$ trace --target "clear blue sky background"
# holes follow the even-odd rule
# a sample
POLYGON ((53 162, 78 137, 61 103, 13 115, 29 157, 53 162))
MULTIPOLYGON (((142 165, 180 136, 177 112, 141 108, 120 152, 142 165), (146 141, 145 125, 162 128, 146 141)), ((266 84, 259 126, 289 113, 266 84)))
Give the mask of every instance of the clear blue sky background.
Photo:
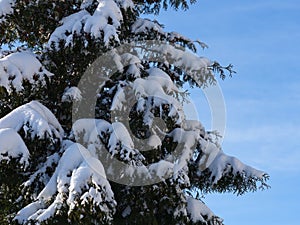
MULTIPOLYGON (((235 156, 251 165, 268 172, 271 177, 270 181, 271 189, 261 192, 251 193, 237 197, 231 194, 220 195, 216 194, 207 196, 205 200, 214 212, 224 218, 227 225, 300 225, 298 214, 300 210, 300 58, 300 0, 264 0, 241 1, 233 0, 222 1, 210 0, 198 0, 198 3, 190 7, 189 11, 171 11, 163 12, 156 19, 165 25, 166 30, 179 32, 193 39, 200 39, 209 45, 209 49, 204 51, 200 50, 199 54, 220 62, 225 65, 230 63, 234 64, 237 75, 220 83, 225 99, 227 107, 227 127, 223 147, 225 152, 235 156)), ((202 108, 197 108, 200 118, 209 129, 210 121, 207 105, 202 108)), ((192 97, 195 102, 203 102, 203 94, 193 92, 192 97)), ((196 104, 200 107, 204 104, 196 104)))

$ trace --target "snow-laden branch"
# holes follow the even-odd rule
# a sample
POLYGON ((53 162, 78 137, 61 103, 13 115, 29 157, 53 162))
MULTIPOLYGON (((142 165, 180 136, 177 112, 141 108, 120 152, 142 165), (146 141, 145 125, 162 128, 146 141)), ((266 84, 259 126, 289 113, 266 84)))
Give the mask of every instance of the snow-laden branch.
POLYGON ((14 129, 8 128, 1 128, 0 131, 0 161, 5 160, 10 161, 10 158, 16 158, 20 157, 19 162, 21 164, 25 164, 26 167, 28 164, 29 156, 30 154, 28 149, 23 140, 20 136, 14 129))
POLYGON ((125 10, 132 7, 133 3, 129 0, 125 1, 116 2, 112 0, 98 0, 98 6, 92 15, 85 9, 92 3, 86 2, 81 6, 82 10, 69 16, 62 19, 61 23, 62 25, 56 28, 56 30, 52 33, 48 42, 50 47, 53 42, 57 49, 60 40, 65 40, 65 46, 72 45, 75 36, 80 34, 83 29, 83 33, 91 34, 92 37, 96 38, 103 38, 104 43, 108 45, 111 39, 119 41, 117 29, 121 26, 121 24, 123 17, 119 6, 124 7, 125 10))
POLYGON ((62 102, 67 102, 80 101, 82 98, 81 91, 76 87, 67 87, 64 92, 62 98, 61 97, 62 102))
POLYGON ((259 188, 268 188, 269 186, 265 183, 268 178, 268 176, 265 172, 255 169, 252 167, 245 164, 236 158, 228 155, 223 152, 216 144, 212 143, 208 140, 200 139, 199 144, 199 148, 200 152, 198 155, 196 160, 192 160, 190 169, 193 179, 193 186, 200 188, 204 192, 218 191, 219 192, 226 192, 228 191, 239 194, 242 194, 248 191, 255 191, 259 188), (259 182, 260 186, 257 186, 259 182))
MULTIPOLYGON (((111 156, 116 156, 125 162, 130 162, 133 164, 139 164, 143 159, 142 155, 135 149, 130 135, 126 127, 122 123, 118 122, 110 123, 104 120, 98 119, 82 119, 75 121, 72 128, 72 132, 71 136, 73 136, 77 142, 83 143, 89 150, 95 154, 97 149, 103 151, 102 147, 106 147, 111 156)), ((103 153, 99 152, 100 156, 103 153)))
POLYGON ((14 88, 18 92, 23 90, 23 81, 29 81, 29 83, 34 84, 41 82, 45 86, 45 76, 50 77, 54 75, 44 68, 34 54, 29 52, 15 52, 5 57, 0 59, 0 86, 4 87, 10 93, 14 88))
POLYGON ((128 99, 124 98, 130 89, 135 98, 131 100, 137 103, 136 111, 139 113, 143 113, 143 121, 145 125, 150 126, 152 125, 155 115, 154 117, 153 109, 158 108, 162 111, 163 105, 168 105, 169 109, 168 117, 175 118, 177 124, 179 124, 183 121, 185 117, 182 106, 175 96, 179 94, 179 90, 167 74, 160 69, 156 68, 152 68, 147 70, 148 76, 144 78, 139 78, 135 79, 133 83, 129 83, 129 88, 120 87, 114 98, 111 110, 120 109, 131 107, 128 103, 128 99))
POLYGON ((48 138, 53 139, 57 139, 61 140, 64 134, 64 132, 61 126, 56 118, 50 110, 37 101, 31 101, 31 102, 21 106, 17 108, 8 114, 4 117, 0 119, 0 129, 7 128, 11 128, 17 132, 21 130, 21 129, 32 138, 37 137, 40 139, 48 138))
POLYGON ((138 35, 151 35, 155 34, 156 36, 160 36, 166 39, 168 42, 173 43, 179 43, 183 44, 193 51, 196 51, 196 46, 195 48, 194 42, 196 42, 203 48, 207 48, 208 46, 204 43, 198 40, 196 41, 192 41, 192 40, 177 32, 168 32, 164 31, 164 27, 155 20, 153 21, 149 19, 145 18, 138 18, 135 22, 131 27, 131 30, 133 34, 138 35))
POLYGON ((195 199, 191 197, 187 197, 187 211, 191 221, 196 224, 200 222, 203 224, 208 224, 221 225, 223 224, 223 220, 215 215, 202 201, 195 199))
POLYGON ((30 221, 39 222, 51 219, 55 214, 59 214, 63 209, 67 210, 69 215, 77 210, 85 216, 85 212, 81 209, 87 205, 92 204, 94 214, 95 213, 103 213, 107 216, 107 220, 111 220, 116 204, 109 182, 107 181, 104 169, 100 161, 91 155, 89 151, 80 144, 71 144, 64 152, 54 173, 45 187, 34 202, 28 205, 20 211, 18 213, 15 218, 19 223, 25 223, 30 221), (97 171, 92 169, 97 167, 97 171))
POLYGON ((202 191, 207 192, 214 190, 235 192, 241 194, 249 190, 253 191, 257 189, 257 182, 261 183, 261 188, 268 187, 265 183, 267 176, 265 172, 255 169, 245 164, 236 158, 225 154, 217 144, 213 143, 209 140, 208 135, 200 123, 186 121, 187 124, 175 129, 166 135, 173 139, 173 141, 181 145, 175 149, 178 155, 175 162, 164 171, 173 170, 173 174, 180 172, 189 174, 187 183, 190 182, 192 186, 200 188, 202 191))
POLYGON ((135 21, 135 22, 131 27, 133 33, 136 34, 143 33, 147 34, 152 31, 157 32, 157 33, 165 35, 166 34, 163 30, 162 26, 156 22, 152 21, 148 19, 144 19, 140 18, 135 21))

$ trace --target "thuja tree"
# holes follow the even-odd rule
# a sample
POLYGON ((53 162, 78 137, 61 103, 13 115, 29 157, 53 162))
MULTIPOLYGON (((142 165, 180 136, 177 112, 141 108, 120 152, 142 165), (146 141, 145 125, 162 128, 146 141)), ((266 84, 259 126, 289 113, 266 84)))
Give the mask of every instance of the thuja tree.
POLYGON ((244 164, 237 159, 225 154, 218 143, 216 133, 206 131, 199 121, 191 121, 186 118, 183 105, 188 99, 186 85, 197 88, 214 85, 219 74, 223 80, 227 74, 231 75, 231 66, 223 67, 217 63, 196 55, 196 47, 191 40, 175 32, 166 32, 158 22, 139 17, 143 13, 158 13, 161 8, 188 9, 188 3, 184 0, 157 1, 107 0, 34 1, 20 0, 0 0, 0 105, 0 197, 0 224, 197 224, 223 224, 223 220, 214 214, 202 201, 205 194, 213 192, 232 192, 238 195, 266 187, 267 174, 244 164))

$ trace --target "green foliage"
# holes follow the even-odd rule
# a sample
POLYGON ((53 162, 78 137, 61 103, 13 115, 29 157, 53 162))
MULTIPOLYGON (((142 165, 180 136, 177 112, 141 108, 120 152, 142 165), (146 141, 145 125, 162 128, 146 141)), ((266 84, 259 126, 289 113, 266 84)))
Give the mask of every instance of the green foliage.
POLYGON ((162 8, 166 11, 169 7, 174 9, 177 10, 179 9, 186 10, 189 8, 189 4, 192 4, 196 2, 196 0, 192 0, 188 1, 184 0, 161 0, 163 1, 157 0, 135 0, 134 2, 136 3, 137 7, 138 10, 142 13, 151 13, 158 14, 162 8))
POLYGON ((148 186, 136 187, 121 186, 123 185, 113 183, 113 190, 116 196, 116 199, 122 199, 117 207, 117 212, 114 218, 114 224, 118 225, 137 224, 156 225, 179 224, 188 224, 187 216, 180 213, 180 208, 186 206, 183 195, 182 189, 185 185, 174 184, 171 180, 167 180, 164 182, 148 186), (128 207, 130 207, 131 214, 126 216, 126 207, 128 211, 128 207))
POLYGON ((202 172, 200 176, 197 174, 196 167, 191 166, 190 171, 190 177, 193 177, 192 181, 192 187, 195 191, 199 191, 204 194, 217 192, 218 193, 228 193, 230 192, 238 195, 242 195, 248 192, 254 192, 259 189, 263 190, 271 187, 266 183, 269 177, 266 173, 263 177, 263 179, 258 179, 257 177, 251 176, 250 177, 246 176, 244 172, 240 172, 234 173, 233 172, 232 168, 225 170, 227 171, 221 179, 216 182, 212 176, 212 180, 206 178, 211 177, 211 171, 208 169, 202 172))
POLYGON ((25 0, 20 0, 15 3, 14 9, 14 14, 7 16, 6 23, 0 29, 0 35, 1 39, 0 44, 12 43, 16 41, 23 42, 29 47, 42 48, 42 45, 48 40, 49 36, 59 24, 59 22, 62 18, 75 12, 79 11, 80 3, 81 1, 76 0, 66 1, 55 0, 45 1, 39 1, 35 0, 31 1, 25 0))
POLYGON ((18 163, 19 158, 15 158, 8 161, 3 159, 0 163, 0 205, 1 205, 0 210, 0 224, 9 224, 11 218, 12 219, 14 214, 20 207, 25 206, 17 200, 20 194, 20 188, 21 184, 25 181, 26 177, 26 173, 24 173, 24 167, 18 163))
MULTIPOLYGON (((55 152, 59 152, 60 140, 49 140, 46 136, 44 140, 37 137, 30 138, 31 128, 29 128, 26 135, 23 129, 18 132, 22 137, 28 149, 30 149, 31 153, 28 166, 20 165, 19 158, 10 158, 10 161, 4 160, 0 161, 0 202, 1 206, 0 211, 0 224, 15 224, 14 217, 17 211, 33 201, 33 197, 32 193, 39 193, 43 189, 45 184, 41 181, 44 179, 39 175, 35 177, 34 182, 29 186, 24 187, 24 182, 28 180, 31 175, 46 162, 47 158, 55 152)), ((50 177, 54 173, 55 163, 45 168, 45 175, 50 177)))

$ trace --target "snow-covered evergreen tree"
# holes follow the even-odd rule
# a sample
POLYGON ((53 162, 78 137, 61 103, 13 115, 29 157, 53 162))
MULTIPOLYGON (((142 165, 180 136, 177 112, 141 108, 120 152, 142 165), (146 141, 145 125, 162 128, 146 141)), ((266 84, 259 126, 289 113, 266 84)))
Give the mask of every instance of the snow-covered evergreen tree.
POLYGON ((186 84, 197 88, 216 82, 215 71, 224 78, 226 70, 231 73, 231 66, 223 68, 217 63, 196 55, 196 47, 193 41, 175 32, 166 32, 158 22, 140 17, 141 13, 158 13, 160 8, 189 8, 185 0, 154 1, 150 0, 52 0, 46 1, 30 0, 0 0, 0 173, 0 224, 207 224, 216 225, 224 222, 203 203, 202 195, 212 192, 231 192, 240 194, 266 187, 267 174, 244 164, 237 159, 226 155, 215 140, 212 132, 207 132, 199 121, 187 120, 184 113, 183 102, 189 100, 182 87, 186 84), (157 120, 162 120, 165 126, 158 126, 157 120))

